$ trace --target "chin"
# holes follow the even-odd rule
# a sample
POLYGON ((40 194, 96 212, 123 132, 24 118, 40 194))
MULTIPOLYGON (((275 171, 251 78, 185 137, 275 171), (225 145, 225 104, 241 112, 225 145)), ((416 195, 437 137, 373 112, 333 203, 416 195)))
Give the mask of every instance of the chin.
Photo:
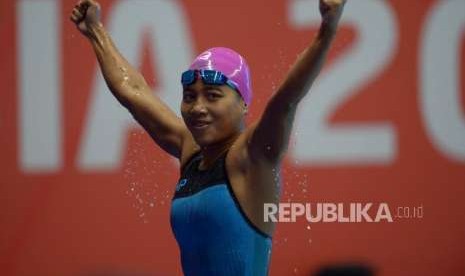
POLYGON ((195 141, 200 147, 204 147, 213 145, 221 141, 222 140, 218 137, 215 137, 211 135, 205 134, 201 134, 203 135, 193 135, 195 141))
POLYGON ((195 135, 195 134, 191 132, 195 141, 199 146, 204 147, 212 144, 214 141, 211 136, 203 134, 199 134, 195 135))

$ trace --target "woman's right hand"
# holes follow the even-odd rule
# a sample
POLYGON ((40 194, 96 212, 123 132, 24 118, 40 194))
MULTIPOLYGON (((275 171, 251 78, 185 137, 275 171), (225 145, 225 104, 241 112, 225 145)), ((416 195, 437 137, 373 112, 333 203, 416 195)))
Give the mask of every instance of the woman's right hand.
POLYGON ((100 7, 99 3, 93 0, 80 0, 76 5, 73 10, 70 18, 76 25, 79 31, 87 37, 90 38, 92 35, 92 29, 101 26, 100 15, 100 7))

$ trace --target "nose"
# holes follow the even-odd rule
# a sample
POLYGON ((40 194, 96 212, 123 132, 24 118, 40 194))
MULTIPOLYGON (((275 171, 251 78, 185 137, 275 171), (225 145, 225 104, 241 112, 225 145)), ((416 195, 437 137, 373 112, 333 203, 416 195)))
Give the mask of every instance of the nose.
POLYGON ((189 113, 197 115, 203 114, 205 114, 207 113, 207 109, 205 104, 202 98, 203 97, 197 97, 196 101, 194 102, 190 111, 192 111, 189 113))

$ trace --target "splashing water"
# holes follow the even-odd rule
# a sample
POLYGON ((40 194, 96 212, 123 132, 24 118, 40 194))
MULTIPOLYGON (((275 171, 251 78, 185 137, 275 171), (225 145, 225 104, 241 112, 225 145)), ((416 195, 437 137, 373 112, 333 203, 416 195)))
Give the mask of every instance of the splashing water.
POLYGON ((126 180, 128 184, 125 194, 130 199, 130 206, 135 209, 138 219, 145 224, 149 223, 150 214, 155 211, 157 206, 162 206, 168 201, 171 195, 171 191, 167 188, 163 191, 160 186, 156 181, 163 175, 167 175, 172 170, 166 170, 162 163, 157 160, 152 160, 149 158, 154 158, 152 154, 144 148, 152 146, 152 142, 148 136, 143 130, 133 132, 130 138, 133 142, 128 153, 127 161, 124 165, 123 172, 123 176, 126 180), (144 141, 146 139, 146 145, 144 141))

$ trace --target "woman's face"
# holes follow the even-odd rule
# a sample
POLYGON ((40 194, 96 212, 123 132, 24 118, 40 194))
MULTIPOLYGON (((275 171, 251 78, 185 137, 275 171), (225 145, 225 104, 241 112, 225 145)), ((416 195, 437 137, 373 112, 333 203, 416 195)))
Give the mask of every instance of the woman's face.
POLYGON ((185 123, 199 146, 204 146, 211 145, 229 138, 242 131, 244 124, 244 118, 247 112, 247 108, 239 94, 227 85, 205 85, 201 79, 197 79, 193 84, 186 86, 183 90, 183 99, 181 105, 181 113, 185 123))

